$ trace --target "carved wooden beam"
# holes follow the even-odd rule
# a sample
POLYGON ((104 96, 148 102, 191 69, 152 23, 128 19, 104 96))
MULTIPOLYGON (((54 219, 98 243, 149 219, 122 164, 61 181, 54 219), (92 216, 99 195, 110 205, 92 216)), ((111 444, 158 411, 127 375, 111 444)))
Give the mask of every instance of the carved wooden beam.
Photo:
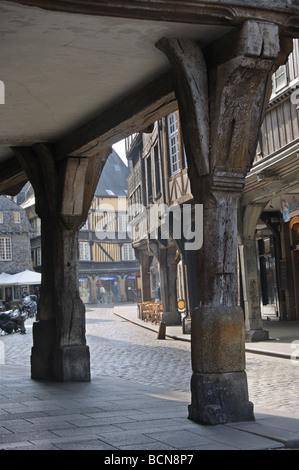
POLYGON ((184 135, 188 137, 184 139, 187 154, 196 154, 195 161, 199 177, 209 173, 209 112, 208 79, 206 62, 201 50, 195 42, 187 39, 163 38, 157 43, 157 47, 166 54, 175 71, 176 79, 176 95, 178 99, 182 125, 184 135))
POLYGON ((277 67, 285 62, 292 49, 292 40, 280 34, 278 26, 274 24, 249 21, 206 49, 205 55, 210 73, 210 118, 212 123, 210 164, 214 171, 214 182, 218 187, 225 173, 232 176, 239 175, 242 180, 251 166, 255 153, 259 132, 268 104, 272 87, 271 77, 277 67))
POLYGON ((40 217, 46 215, 50 217, 61 217, 67 226, 74 224, 84 223, 103 167, 110 152, 107 150, 104 155, 97 154, 90 157, 73 157, 58 161, 56 160, 55 153, 53 146, 40 143, 30 147, 14 147, 13 149, 24 171, 27 175, 27 179, 32 183, 36 196, 36 211, 40 217))

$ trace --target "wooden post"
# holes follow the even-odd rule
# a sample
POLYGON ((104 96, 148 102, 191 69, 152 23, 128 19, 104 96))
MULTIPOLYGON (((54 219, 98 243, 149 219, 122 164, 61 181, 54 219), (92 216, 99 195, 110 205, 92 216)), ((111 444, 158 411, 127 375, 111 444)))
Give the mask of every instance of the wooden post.
POLYGON ((269 339, 269 332, 263 329, 261 314, 260 299, 260 276, 258 270, 258 263, 256 249, 255 231, 258 220, 266 204, 254 204, 252 205, 247 205, 242 214, 242 220, 239 221, 240 227, 240 234, 241 242, 239 246, 239 254, 244 304, 245 332, 245 342, 264 341, 269 339))
POLYGON ((161 321, 159 325, 159 327, 157 339, 165 339, 166 329, 166 322, 162 321, 161 321))
POLYGON ((41 219, 42 277, 41 294, 37 318, 33 326, 33 343, 31 359, 31 378, 64 381, 90 381, 90 364, 89 351, 85 337, 85 307, 79 296, 78 281, 78 231, 85 221, 104 161, 100 158, 79 158, 56 161, 54 152, 48 145, 38 144, 30 148, 18 148, 14 149, 34 188, 36 200, 36 212, 41 219))
POLYGON ((149 255, 148 255, 147 251, 140 249, 135 249, 135 255, 140 265, 141 283, 142 297, 142 301, 150 301, 152 297, 151 294, 150 271, 150 267, 153 257, 149 255))

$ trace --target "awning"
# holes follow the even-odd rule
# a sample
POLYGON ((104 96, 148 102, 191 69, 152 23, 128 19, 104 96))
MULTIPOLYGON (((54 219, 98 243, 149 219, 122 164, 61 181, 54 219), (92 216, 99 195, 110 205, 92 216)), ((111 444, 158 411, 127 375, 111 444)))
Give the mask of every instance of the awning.
POLYGON ((26 285, 37 285, 41 284, 41 274, 34 271, 25 270, 25 271, 18 273, 17 273, 13 275, 2 272, 0 275, 0 286, 26 285))

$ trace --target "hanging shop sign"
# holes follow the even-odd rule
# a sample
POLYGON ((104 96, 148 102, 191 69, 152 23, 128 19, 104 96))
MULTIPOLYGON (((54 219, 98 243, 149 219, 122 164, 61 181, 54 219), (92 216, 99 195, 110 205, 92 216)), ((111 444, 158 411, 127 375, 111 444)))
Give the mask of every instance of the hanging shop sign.
POLYGON ((284 222, 290 222, 293 217, 299 216, 299 200, 297 197, 293 196, 291 201, 286 200, 288 199, 282 198, 280 200, 281 212, 284 222))

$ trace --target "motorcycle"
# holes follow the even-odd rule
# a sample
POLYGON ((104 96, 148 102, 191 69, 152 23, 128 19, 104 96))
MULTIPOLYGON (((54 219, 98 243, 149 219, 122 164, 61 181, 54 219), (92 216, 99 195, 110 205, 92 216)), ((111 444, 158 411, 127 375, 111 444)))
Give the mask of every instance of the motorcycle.
POLYGON ((14 327, 11 317, 12 310, 4 311, 3 309, 0 313, 0 329, 4 331, 5 333, 10 334, 14 331, 14 327))
POLYGON ((33 317, 35 316, 37 312, 37 308, 36 297, 35 295, 30 295, 32 296, 27 295, 29 296, 24 297, 23 302, 23 307, 25 307, 27 314, 28 318, 33 317))
POLYGON ((22 306, 18 306, 13 310, 0 310, 0 327, 5 333, 10 334, 14 331, 18 331, 22 334, 26 333, 25 326, 25 322, 27 315, 26 309, 22 306))
POLYGON ((25 322, 27 318, 27 312, 25 307, 23 306, 18 305, 15 309, 11 314, 11 320, 13 324, 14 331, 20 331, 21 334, 25 334, 26 332, 25 326, 25 322))

